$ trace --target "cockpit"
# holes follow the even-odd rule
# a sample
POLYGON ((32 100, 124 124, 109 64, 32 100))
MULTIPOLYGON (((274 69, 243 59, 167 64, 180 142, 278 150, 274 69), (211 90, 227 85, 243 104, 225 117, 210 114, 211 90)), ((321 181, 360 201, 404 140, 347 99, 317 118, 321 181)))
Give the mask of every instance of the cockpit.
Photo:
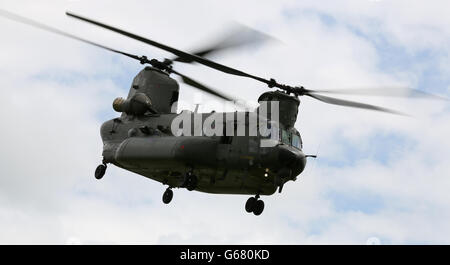
POLYGON ((300 135, 298 131, 294 130, 292 130, 280 129, 281 135, 281 142, 284 144, 289 145, 301 150, 303 146, 302 145, 302 140, 300 135))
POLYGON ((265 138, 269 138, 272 140, 277 142, 277 144, 283 144, 287 145, 292 146, 300 150, 302 150, 303 146, 303 144, 301 136, 297 130, 293 129, 294 128, 288 129, 280 128, 280 127, 277 123, 273 122, 269 122, 268 126, 270 131, 268 136, 265 138))

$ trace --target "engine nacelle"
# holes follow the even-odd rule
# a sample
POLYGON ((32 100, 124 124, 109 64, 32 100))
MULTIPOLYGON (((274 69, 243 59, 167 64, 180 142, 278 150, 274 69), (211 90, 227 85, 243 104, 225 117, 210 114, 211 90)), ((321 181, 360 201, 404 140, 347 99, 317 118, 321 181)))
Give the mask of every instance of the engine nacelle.
POLYGON ((142 115, 146 112, 148 111, 152 111, 154 112, 151 101, 149 97, 143 93, 136 93, 130 98, 125 100, 125 99, 120 97, 116 98, 113 102, 113 109, 118 112, 124 112, 131 115, 142 115))

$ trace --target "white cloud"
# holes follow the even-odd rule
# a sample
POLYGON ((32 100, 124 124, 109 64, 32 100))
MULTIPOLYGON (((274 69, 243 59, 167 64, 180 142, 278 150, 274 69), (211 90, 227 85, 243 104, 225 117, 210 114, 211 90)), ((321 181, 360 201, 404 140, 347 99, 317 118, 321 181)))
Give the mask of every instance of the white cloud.
MULTIPOLYGON (((0 164, 0 243, 66 243, 75 239, 82 243, 145 243, 160 244, 183 243, 348 243, 365 244, 369 237, 379 237, 382 243, 448 243, 450 234, 448 227, 449 143, 446 139, 450 132, 447 102, 353 97, 357 100, 388 106, 414 114, 416 119, 331 106, 303 97, 297 127, 302 133, 307 153, 315 153, 320 142, 318 162, 310 162, 298 181, 285 185, 283 193, 264 198, 266 209, 260 218, 245 214, 243 207, 247 196, 213 195, 176 190, 173 202, 167 206, 160 202, 164 188, 161 184, 110 166, 104 179, 97 181, 91 176, 101 157, 101 141, 99 137, 100 116, 113 115, 111 104, 114 97, 126 95, 129 84, 116 80, 131 79, 140 67, 126 58, 120 58, 98 49, 1 19, 0 31, 3 36, 0 65, 1 109, 2 117, 0 164), (336 199, 328 194, 348 194, 352 200, 365 200, 361 191, 374 195, 382 206, 373 212, 363 212, 365 206, 351 210, 339 209, 336 199), (381 134, 408 138, 405 144, 391 145, 374 137, 381 134), (345 161, 347 156, 358 151, 368 154, 340 167, 322 161, 345 161), (375 147, 391 159, 383 164, 371 153, 375 147)), ((420 68, 393 73, 379 68, 380 52, 372 41, 352 31, 355 27, 374 40, 382 36, 411 54, 427 49, 449 55, 449 20, 442 2, 388 1, 352 1, 319 3, 290 1, 276 2, 262 1, 212 3, 208 1, 183 2, 171 1, 143 3, 136 1, 112 5, 106 2, 62 1, 28 2, 4 1, 1 7, 30 17, 94 41, 131 52, 164 58, 168 54, 142 44, 65 17, 63 12, 67 9, 107 22, 180 48, 189 48, 221 31, 228 21, 235 20, 267 32, 283 42, 215 57, 220 62, 266 77, 275 77, 281 82, 304 85, 312 89, 400 84, 414 85, 424 70, 420 68), (335 24, 326 24, 314 11, 334 17, 335 24)), ((205 83, 252 100, 267 88, 253 81, 221 74, 205 67, 180 65, 179 69, 205 83)), ((447 55, 430 67, 440 73, 445 81, 448 68, 447 55)), ((182 86, 181 98, 192 102, 194 89, 182 86)))

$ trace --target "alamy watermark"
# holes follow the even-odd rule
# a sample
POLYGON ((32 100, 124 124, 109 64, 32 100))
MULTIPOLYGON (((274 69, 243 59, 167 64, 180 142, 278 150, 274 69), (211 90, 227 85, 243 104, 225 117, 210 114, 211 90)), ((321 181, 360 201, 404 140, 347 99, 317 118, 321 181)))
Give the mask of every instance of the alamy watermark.
POLYGON ((187 111, 183 111, 177 116, 173 120, 171 124, 171 131, 174 136, 223 136, 227 137, 238 136, 261 136, 260 147, 273 147, 278 143, 279 135, 279 101, 260 101, 259 106, 255 111, 233 112, 226 112, 198 113, 187 111))

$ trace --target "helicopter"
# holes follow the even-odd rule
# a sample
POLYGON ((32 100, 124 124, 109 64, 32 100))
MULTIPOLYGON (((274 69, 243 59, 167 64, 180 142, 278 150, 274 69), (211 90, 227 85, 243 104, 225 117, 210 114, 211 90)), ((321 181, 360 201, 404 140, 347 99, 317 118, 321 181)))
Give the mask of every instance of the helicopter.
MULTIPOLYGON (((403 114, 394 110, 368 104, 321 95, 324 93, 350 94, 355 93, 368 94, 363 90, 311 90, 301 86, 293 86, 282 84, 273 79, 262 78, 216 62, 206 58, 208 54, 240 44, 226 45, 222 43, 191 53, 179 50, 155 41, 126 31, 67 11, 67 16, 117 33, 171 53, 176 57, 162 61, 132 54, 118 50, 87 40, 4 10, 0 10, 0 16, 70 38, 129 57, 146 66, 133 79, 127 98, 116 98, 111 106, 121 116, 106 121, 101 125, 100 134, 103 144, 101 164, 95 169, 94 177, 102 180, 109 164, 125 169, 161 183, 167 187, 163 193, 162 200, 164 204, 169 204, 173 197, 173 189, 178 188, 214 194, 229 194, 252 195, 245 203, 245 211, 258 216, 263 212, 265 206, 260 197, 282 192, 285 183, 296 180, 306 167, 308 157, 317 157, 303 153, 303 142, 299 131, 294 127, 297 117, 300 104, 299 97, 306 96, 330 104, 378 111, 396 114, 403 114), (185 110, 178 112, 177 105, 179 98, 179 84, 171 75, 179 76, 184 83, 227 101, 237 102, 237 99, 201 83, 173 69, 175 63, 197 63, 227 74, 253 79, 266 85, 272 89, 260 95, 258 99, 259 106, 254 110, 217 113, 218 112, 200 113, 185 110), (209 135, 194 132, 200 127, 200 131, 208 121, 216 133, 209 135), (173 128, 177 123, 181 125, 182 135, 173 128)), ((385 90, 379 90, 384 94, 390 94, 385 90)), ((412 91, 419 95, 425 92, 412 91)))

